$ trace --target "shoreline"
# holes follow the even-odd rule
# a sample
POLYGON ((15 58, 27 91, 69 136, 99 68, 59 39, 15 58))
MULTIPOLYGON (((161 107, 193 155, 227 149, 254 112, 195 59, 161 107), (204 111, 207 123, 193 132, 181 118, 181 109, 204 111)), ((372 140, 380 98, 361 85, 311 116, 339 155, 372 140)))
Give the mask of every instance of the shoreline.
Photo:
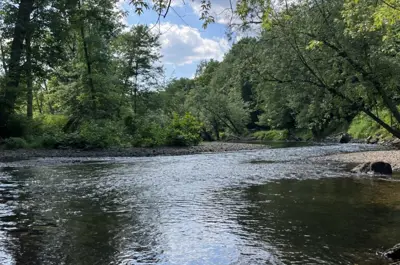
POLYGON ((187 147, 154 147, 142 148, 138 147, 114 149, 94 150, 62 149, 28 149, 6 150, 0 150, 0 162, 8 162, 38 158, 81 158, 85 157, 89 158, 93 158, 97 157, 101 158, 110 157, 143 157, 166 156, 175 156, 208 153, 219 153, 250 150, 265 149, 270 148, 266 145, 261 144, 241 143, 219 142, 204 142, 197 146, 187 147))
POLYGON ((361 164, 371 162, 375 162, 380 161, 385 162, 391 164, 393 171, 400 171, 400 150, 377 150, 375 151, 366 151, 350 153, 342 153, 331 155, 324 156, 320 157, 314 157, 315 161, 320 162, 335 162, 347 164, 361 164))
MULTIPOLYGON (((204 142, 197 146, 185 147, 139 147, 112 149, 90 150, 68 149, 28 149, 6 150, 0 150, 0 163, 4 163, 18 161, 40 158, 96 158, 119 157, 144 157, 167 156, 176 156, 200 154, 211 153, 218 153, 266 149, 270 149, 270 146, 258 143, 245 143, 223 142, 204 142)), ((366 151, 346 153, 339 153, 323 156, 310 157, 310 159, 318 163, 329 163, 358 164, 370 162, 381 161, 391 164, 394 171, 400 171, 400 150, 374 150, 370 151, 366 151)))

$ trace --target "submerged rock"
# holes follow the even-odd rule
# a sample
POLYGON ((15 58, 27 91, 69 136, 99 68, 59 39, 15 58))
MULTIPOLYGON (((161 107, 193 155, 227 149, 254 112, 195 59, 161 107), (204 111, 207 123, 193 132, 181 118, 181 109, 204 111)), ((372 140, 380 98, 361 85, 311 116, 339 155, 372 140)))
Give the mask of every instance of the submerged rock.
POLYGON ((383 252, 382 255, 386 258, 391 260, 395 262, 400 261, 400 244, 398 244, 393 247, 383 252))
POLYGON ((390 164, 385 162, 379 161, 375 162, 370 162, 358 165, 358 166, 351 170, 352 172, 359 173, 371 173, 376 174, 391 175, 392 173, 392 168, 390 164))

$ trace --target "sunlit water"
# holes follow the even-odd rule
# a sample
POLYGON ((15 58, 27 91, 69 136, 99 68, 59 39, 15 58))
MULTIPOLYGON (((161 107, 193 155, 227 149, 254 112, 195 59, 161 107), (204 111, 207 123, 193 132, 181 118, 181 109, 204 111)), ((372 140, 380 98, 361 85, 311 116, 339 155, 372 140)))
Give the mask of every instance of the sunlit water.
POLYGON ((344 151, 354 151, 368 148, 360 145, 345 145, 341 146, 321 146, 171 157, 88 159, 83 163, 67 159, 35 160, 3 164, 0 173, 0 264, 72 264, 76 265, 107 264, 191 264, 385 264, 376 256, 375 252, 400 242, 400 182, 352 176, 345 171, 345 166, 313 163, 309 157, 344 151))

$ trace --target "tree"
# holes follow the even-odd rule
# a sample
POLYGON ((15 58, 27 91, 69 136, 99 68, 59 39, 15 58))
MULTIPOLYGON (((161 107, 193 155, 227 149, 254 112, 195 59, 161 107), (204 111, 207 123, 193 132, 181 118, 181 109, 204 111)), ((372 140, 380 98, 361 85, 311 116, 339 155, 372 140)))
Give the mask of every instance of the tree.
MULTIPOLYGON (((363 112, 395 136, 400 138, 400 131, 392 127, 371 111, 375 106, 379 105, 390 110, 396 120, 400 123, 400 114, 397 108, 398 86, 397 74, 399 61, 380 49, 383 45, 383 31, 370 32, 363 36, 349 36, 345 34, 346 25, 343 19, 342 14, 344 7, 341 0, 327 1, 312 0, 314 1, 299 1, 276 11, 270 7, 263 9, 263 14, 258 21, 252 21, 248 23, 262 23, 266 30, 262 41, 270 48, 265 50, 262 58, 267 58, 271 61, 266 66, 265 73, 271 81, 290 86, 308 86, 316 90, 321 90, 347 103, 357 110, 363 112)), ((252 5, 252 1, 241 1, 241 8, 237 10, 243 19, 254 16, 254 12, 268 3, 262 1, 252 5)))
POLYGON ((127 94, 129 96, 134 114, 137 114, 137 100, 139 91, 149 89, 149 87, 154 87, 158 82, 163 71, 162 67, 158 65, 161 55, 159 54, 160 44, 157 36, 150 31, 149 27, 141 25, 130 28, 131 30, 120 35, 115 42, 116 59, 117 61, 119 72, 119 77, 122 83, 122 99, 124 99, 127 94))
POLYGON ((0 137, 5 137, 9 135, 9 132, 7 128, 7 124, 10 117, 14 110, 14 106, 18 95, 20 91, 19 85, 21 76, 22 69, 20 64, 23 51, 23 45, 29 24, 30 16, 33 10, 34 0, 21 0, 21 1, 18 7, 18 11, 14 28, 12 37, 12 41, 10 51, 10 55, 7 67, 6 82, 5 86, 0 96, 0 137))

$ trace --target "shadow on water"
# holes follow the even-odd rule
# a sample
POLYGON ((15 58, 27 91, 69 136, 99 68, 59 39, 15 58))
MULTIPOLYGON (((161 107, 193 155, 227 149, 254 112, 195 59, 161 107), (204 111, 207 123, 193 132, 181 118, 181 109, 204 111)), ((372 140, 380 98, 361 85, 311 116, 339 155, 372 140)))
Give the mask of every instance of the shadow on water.
POLYGON ((400 183, 392 182, 379 182, 366 179, 339 178, 316 180, 281 180, 276 182, 250 187, 242 192, 242 197, 246 202, 247 207, 237 218, 243 229, 253 242, 264 242, 276 247, 278 255, 283 264, 388 264, 375 255, 379 248, 387 248, 396 244, 400 238, 400 196, 398 192, 400 188, 400 183))

